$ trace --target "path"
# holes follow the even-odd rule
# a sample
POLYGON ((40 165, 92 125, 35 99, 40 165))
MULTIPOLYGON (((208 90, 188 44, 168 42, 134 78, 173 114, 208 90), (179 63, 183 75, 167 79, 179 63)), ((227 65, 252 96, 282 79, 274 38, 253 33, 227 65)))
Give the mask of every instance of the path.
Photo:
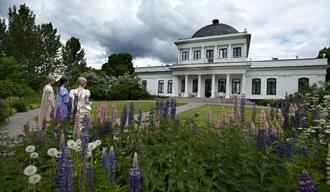
POLYGON ((21 134, 23 134, 23 126, 28 122, 30 123, 30 127, 31 129, 36 127, 36 124, 34 120, 34 117, 38 115, 39 111, 39 108, 37 109, 30 110, 26 112, 20 112, 8 118, 8 124, 2 125, 1 127, 3 130, 8 132, 9 137, 15 137, 21 134))

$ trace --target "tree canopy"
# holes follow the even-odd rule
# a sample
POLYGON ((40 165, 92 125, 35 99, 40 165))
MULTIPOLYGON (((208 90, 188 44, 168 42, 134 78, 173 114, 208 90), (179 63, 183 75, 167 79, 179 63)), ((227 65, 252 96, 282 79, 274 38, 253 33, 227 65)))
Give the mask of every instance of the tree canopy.
MULTIPOLYGON (((319 51, 317 58, 323 58, 325 55, 325 59, 326 57, 329 65, 330 63, 330 47, 326 48, 328 47, 325 47, 319 51)), ((326 77, 326 81, 329 81, 330 79, 330 68, 328 68, 327 71, 326 77)))
POLYGON ((116 54, 112 54, 112 55, 108 57, 108 62, 103 64, 102 67, 102 71, 103 71, 109 76, 116 76, 114 77, 123 76, 124 74, 128 74, 131 75, 134 73, 134 69, 132 61, 133 59, 132 55, 129 53, 120 53, 116 54))

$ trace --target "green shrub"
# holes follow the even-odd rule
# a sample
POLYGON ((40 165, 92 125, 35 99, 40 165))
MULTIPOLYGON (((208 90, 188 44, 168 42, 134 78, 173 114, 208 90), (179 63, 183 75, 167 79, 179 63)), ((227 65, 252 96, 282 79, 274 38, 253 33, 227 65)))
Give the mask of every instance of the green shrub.
POLYGON ((34 91, 30 88, 28 86, 11 81, 7 80, 0 80, 0 99, 3 99, 14 96, 21 97, 34 94, 34 91))
POLYGON ((4 124, 5 123, 7 118, 11 115, 11 111, 8 105, 4 100, 0 100, 0 125, 4 124))
POLYGON ((16 110, 16 112, 23 112, 27 111, 28 107, 27 106, 22 100, 21 98, 17 97, 10 97, 5 100, 8 105, 8 107, 12 108, 16 110))

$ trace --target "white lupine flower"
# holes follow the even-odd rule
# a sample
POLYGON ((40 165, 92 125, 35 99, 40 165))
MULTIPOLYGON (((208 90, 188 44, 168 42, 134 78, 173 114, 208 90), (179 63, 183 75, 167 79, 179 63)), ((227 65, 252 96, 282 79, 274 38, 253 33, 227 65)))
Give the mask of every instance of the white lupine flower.
POLYGON ((104 147, 102 149, 102 155, 106 155, 106 151, 107 149, 108 148, 104 147))
POLYGON ((77 143, 73 140, 68 140, 67 143, 68 148, 71 149, 75 149, 77 145, 77 143))
POLYGON ((23 175, 29 176, 34 175, 37 171, 37 167, 33 165, 30 165, 26 167, 23 172, 25 174, 23 175))
POLYGON ((26 147, 25 150, 26 152, 31 153, 35 151, 35 146, 31 145, 30 145, 26 147))
POLYGON ((90 151, 87 151, 87 158, 90 158, 92 154, 90 151))
POLYGON ((101 140, 96 140, 94 143, 97 145, 95 146, 100 146, 102 144, 101 140))
POLYGON ((39 181, 40 183, 41 177, 39 174, 35 174, 29 177, 29 183, 33 184, 37 184, 39 181))
POLYGON ((47 152, 48 155, 52 157, 55 157, 57 153, 58 152, 56 148, 49 148, 47 152))
POLYGON ((34 159, 37 158, 39 157, 37 156, 39 156, 37 152, 33 152, 31 153, 30 154, 30 158, 34 159))
POLYGON ((96 147, 96 144, 94 143, 89 143, 88 145, 88 149, 89 151, 93 151, 96 147))

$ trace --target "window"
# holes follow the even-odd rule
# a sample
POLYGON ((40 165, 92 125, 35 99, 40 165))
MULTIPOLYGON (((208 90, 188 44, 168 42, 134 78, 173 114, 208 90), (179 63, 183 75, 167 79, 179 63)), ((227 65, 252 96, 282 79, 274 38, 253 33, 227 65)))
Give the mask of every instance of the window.
POLYGON ((240 79, 233 79, 232 82, 232 94, 240 94, 240 79))
POLYGON ((271 78, 267 79, 267 95, 276 95, 276 79, 274 78, 271 78))
POLYGON ((182 60, 184 61, 189 60, 189 51, 183 51, 182 54, 182 60))
POLYGON ((193 88, 192 92, 195 93, 197 93, 198 89, 198 79, 194 79, 193 82, 193 88))
POLYGON ((214 55, 213 53, 215 52, 212 50, 207 50, 206 53, 206 58, 208 59, 212 59, 214 55))
POLYGON ((147 90, 147 81, 146 80, 142 80, 142 89, 147 90))
POLYGON ((194 60, 202 59, 201 58, 201 51, 199 50, 195 50, 194 53, 194 60))
POLYGON ((172 93, 173 81, 172 80, 168 80, 167 93, 172 93))
POLYGON ((219 49, 219 58, 227 58, 227 48, 221 48, 223 49, 219 49))
POLYGON ((309 83, 309 79, 307 78, 299 78, 298 81, 298 92, 304 92, 304 89, 305 91, 307 87, 308 89, 309 83))
POLYGON ((164 81, 163 80, 159 80, 158 85, 158 93, 163 93, 164 87, 164 81))
POLYGON ((233 56, 234 58, 238 58, 241 57, 241 47, 236 47, 234 48, 233 49, 233 56))
POLYGON ((261 91, 261 80, 259 78, 256 78, 252 79, 252 94, 259 95, 260 95, 261 91))
POLYGON ((226 79, 219 79, 218 82, 218 92, 220 92, 225 93, 226 91, 226 79))
POLYGON ((181 84, 181 93, 185 92, 185 79, 182 79, 181 84))

